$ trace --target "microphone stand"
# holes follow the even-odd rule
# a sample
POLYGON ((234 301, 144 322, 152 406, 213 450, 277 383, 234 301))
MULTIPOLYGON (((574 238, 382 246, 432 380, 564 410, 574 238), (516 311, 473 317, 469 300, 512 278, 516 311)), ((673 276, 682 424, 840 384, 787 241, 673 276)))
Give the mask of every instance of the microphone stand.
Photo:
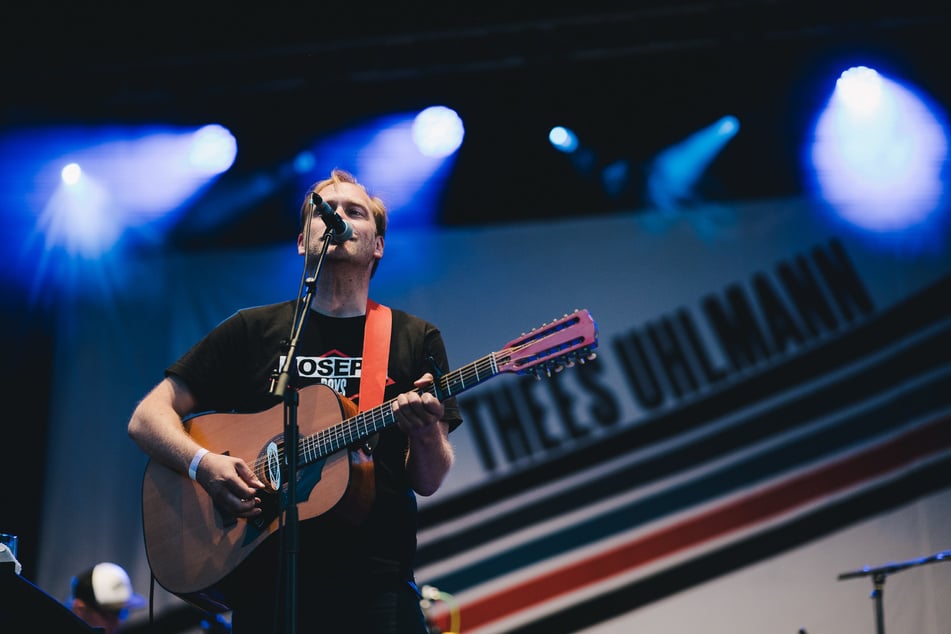
POLYGON ((864 576, 872 576, 873 590, 871 597, 874 601, 877 634, 884 634, 884 618, 883 599, 885 580, 887 575, 912 567, 947 559, 951 559, 951 549, 929 556, 897 563, 891 563, 876 567, 867 567, 854 571, 842 573, 837 578, 841 580, 864 576))
POLYGON ((305 291, 294 320, 284 363, 276 379, 272 379, 270 390, 272 394, 283 399, 284 407, 284 455, 286 470, 287 494, 285 506, 286 517, 284 530, 283 551, 285 562, 285 634, 295 634, 297 630, 297 560, 299 545, 299 514, 297 504, 298 437, 299 433, 297 414, 299 402, 297 389, 289 384, 298 343, 308 318, 321 266, 331 241, 332 231, 329 227, 323 237, 323 245, 312 277, 306 278, 303 283, 305 291))

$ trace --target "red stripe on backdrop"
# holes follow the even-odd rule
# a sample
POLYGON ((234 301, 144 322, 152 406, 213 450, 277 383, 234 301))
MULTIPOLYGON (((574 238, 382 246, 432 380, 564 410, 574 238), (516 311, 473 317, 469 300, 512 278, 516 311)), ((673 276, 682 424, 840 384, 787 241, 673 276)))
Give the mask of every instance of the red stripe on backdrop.
MULTIPOLYGON (((460 620, 467 631, 490 623, 619 574, 778 515, 861 482, 881 475, 951 446, 951 417, 944 417, 914 429, 881 445, 721 506, 590 558, 550 572, 544 575, 498 591, 467 604, 459 604, 460 620)), ((448 613, 436 618, 437 625, 447 632, 449 626, 448 613)))

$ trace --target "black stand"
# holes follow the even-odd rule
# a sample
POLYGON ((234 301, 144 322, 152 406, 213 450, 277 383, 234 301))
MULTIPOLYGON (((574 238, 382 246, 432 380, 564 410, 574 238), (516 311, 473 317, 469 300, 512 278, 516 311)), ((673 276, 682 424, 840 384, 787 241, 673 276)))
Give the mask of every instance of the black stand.
MULTIPOLYGON (((285 634, 295 634, 297 630, 297 557, 299 545, 299 519, 296 488, 298 461, 298 440, 299 430, 297 422, 298 394, 293 386, 289 387, 298 342, 306 324, 315 291, 317 277, 331 240, 332 231, 328 229, 323 238, 323 246, 312 277, 306 278, 307 265, 305 256, 305 278, 302 284, 305 291, 299 302, 287 349, 285 361, 278 376, 272 382, 270 392, 284 400, 284 458, 286 470, 287 494, 285 508, 285 521, 283 543, 285 566, 285 634)), ((305 234, 305 250, 310 238, 305 234)))
POLYGON ((937 553, 933 555, 903 562, 891 563, 876 567, 865 567, 859 570, 842 573, 838 576, 839 580, 868 576, 872 576, 873 590, 871 597, 874 601, 876 628, 877 634, 884 634, 884 613, 883 602, 884 588, 886 576, 905 569, 951 558, 951 550, 937 553))

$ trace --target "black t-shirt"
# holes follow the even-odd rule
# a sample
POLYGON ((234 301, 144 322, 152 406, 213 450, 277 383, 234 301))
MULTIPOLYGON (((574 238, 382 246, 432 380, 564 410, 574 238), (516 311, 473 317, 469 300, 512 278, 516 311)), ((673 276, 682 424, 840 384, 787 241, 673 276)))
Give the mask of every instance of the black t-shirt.
MULTIPOLYGON (((376 494, 365 521, 356 526, 337 520, 332 512, 300 522, 298 586, 300 593, 353 582, 364 588, 374 580, 411 579, 416 546, 416 499, 403 468, 408 439, 394 424, 383 429, 372 452, 376 494)), ((283 433, 283 403, 269 391, 271 382, 282 366, 296 304, 290 301, 240 310, 219 324, 165 371, 184 380, 197 400, 197 411, 247 413, 275 409, 274 434, 283 433)), ((353 402, 358 400, 366 317, 334 318, 311 311, 295 352, 297 375, 290 380, 299 388, 322 382, 353 402)), ((426 372, 440 373, 450 370, 442 337, 436 326, 403 311, 392 309, 392 328, 384 402, 414 388, 413 381, 426 372)), ((273 535, 221 585, 225 593, 261 592, 261 581, 278 569, 277 535, 273 535)), ((462 421, 454 397, 445 400, 445 419, 453 430, 462 421)), ((308 392, 303 388, 300 393, 302 400, 308 392)))

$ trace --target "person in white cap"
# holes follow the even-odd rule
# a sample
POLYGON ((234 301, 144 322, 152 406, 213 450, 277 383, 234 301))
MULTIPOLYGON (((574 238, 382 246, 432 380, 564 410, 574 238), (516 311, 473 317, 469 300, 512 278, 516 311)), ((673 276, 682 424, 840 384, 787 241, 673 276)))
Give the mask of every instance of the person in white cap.
POLYGON ((101 628, 104 634, 117 634, 130 611, 146 606, 146 599, 134 591, 129 575, 121 566, 110 562, 102 562, 72 578, 69 607, 74 613, 92 627, 101 628))

